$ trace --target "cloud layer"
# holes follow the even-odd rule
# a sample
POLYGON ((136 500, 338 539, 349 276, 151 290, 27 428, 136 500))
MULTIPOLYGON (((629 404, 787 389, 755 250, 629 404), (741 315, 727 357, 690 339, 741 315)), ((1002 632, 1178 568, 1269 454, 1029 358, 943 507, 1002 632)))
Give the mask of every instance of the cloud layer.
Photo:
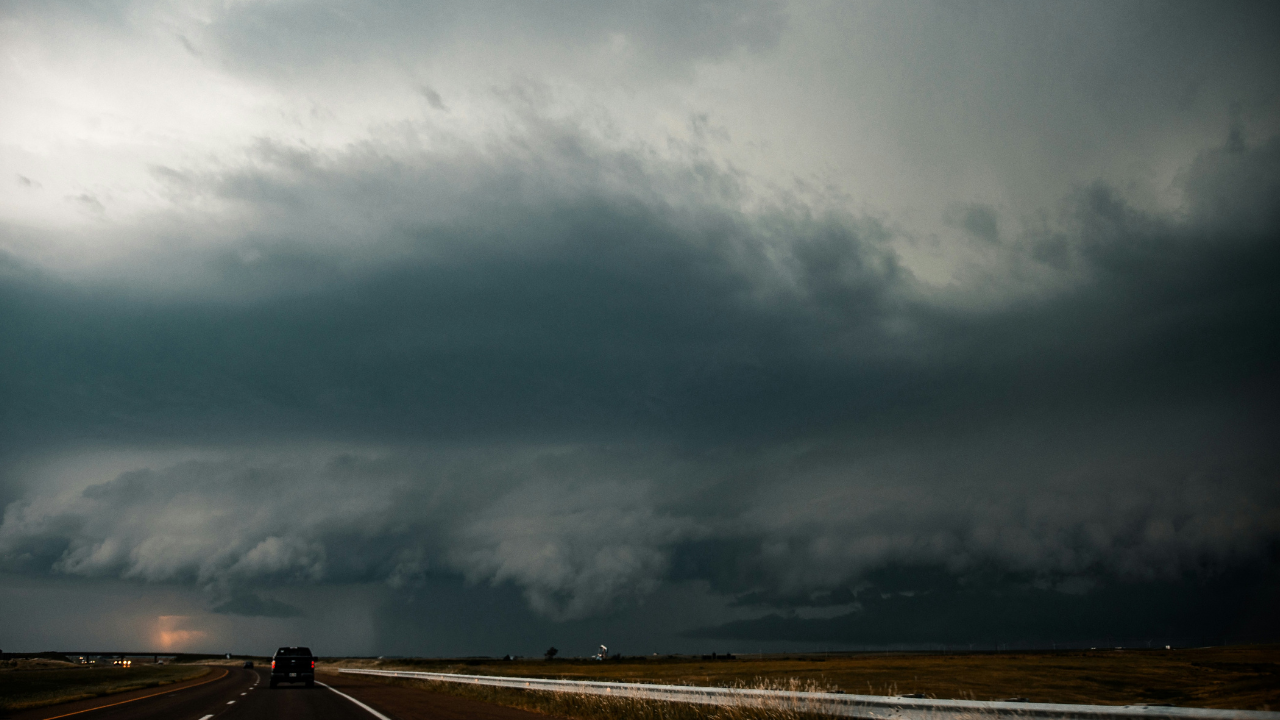
MULTIPOLYGON (((733 65, 802 68, 795 33, 813 32, 814 15, 769 5, 582 9, 574 33, 517 5, 453 11, 382 6, 352 32, 346 9, 281 3, 215 10, 136 5, 99 16, 14 7, 5 28, 77 27, 105 48, 135 36, 182 58, 226 100, 228 118, 180 133, 181 115, 135 116, 136 128, 103 111, 84 137, 95 158, 147 137, 99 183, 65 180, 62 150, 43 148, 17 110, 6 118, 16 176, 0 244, 0 567, 6 572, 201 588, 213 613, 291 620, 304 611, 273 592, 366 584, 411 594, 446 579, 499 593, 514 588, 534 614, 560 622, 619 618, 682 582, 733 606, 817 622, 864 610, 858 594, 900 572, 912 583, 1034 589, 1043 605, 1132 583, 1210 582, 1275 567, 1280 528, 1276 450, 1280 308, 1280 142, 1266 103, 1217 109, 1211 141, 1187 120, 1180 145, 1126 185, 1105 162, 1027 193, 974 191, 946 172, 920 171, 922 194, 851 199, 845 169, 822 176, 782 165, 747 113, 734 115, 733 65), (536 50, 516 44, 472 75, 428 72, 443 47, 504 45, 532 19, 543 24, 536 50), (669 96, 711 83, 729 98, 707 114, 669 96), (616 59, 589 72, 566 69, 604 54, 616 59), (627 77, 630 101, 599 88, 627 77)), ((1263 97, 1272 57, 1245 43, 1230 60, 1258 75, 1241 94, 1263 97)), ((708 637, 782 637, 792 631, 728 626, 708 637)), ((1002 159, 968 159, 1015 185, 1022 172, 1002 159)), ((1130 108, 1122 125, 1154 129, 1163 115, 1130 108)), ((903 78, 946 80, 928 67, 902 66, 903 78)), ((1017 77, 998 84, 1013 99, 1030 92, 1017 77)), ((929 93, 897 89, 884 96, 914 102, 929 93)), ((959 142, 938 155, 940 166, 958 163, 959 142)), ((924 140, 894 157, 909 169, 924 140)))

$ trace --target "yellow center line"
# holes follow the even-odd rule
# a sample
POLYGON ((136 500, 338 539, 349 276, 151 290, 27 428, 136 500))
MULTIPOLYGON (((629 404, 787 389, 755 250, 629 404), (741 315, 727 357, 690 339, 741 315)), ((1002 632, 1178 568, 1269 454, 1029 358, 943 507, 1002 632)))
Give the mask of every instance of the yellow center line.
POLYGON ((111 707, 176 691, 180 691, 212 682, 221 679, 229 674, 229 670, 224 669, 223 674, 214 678, 180 688, 172 688, 159 692, 106 705, 99 706, 61 715, 45 718, 42 720, 55 720, 96 710, 111 707))

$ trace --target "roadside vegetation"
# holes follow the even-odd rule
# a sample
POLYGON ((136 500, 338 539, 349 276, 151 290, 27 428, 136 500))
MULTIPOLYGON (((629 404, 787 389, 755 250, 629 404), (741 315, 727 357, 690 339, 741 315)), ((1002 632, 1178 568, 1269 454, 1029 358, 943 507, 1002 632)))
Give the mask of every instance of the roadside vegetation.
MULTIPOLYGON (((568 679, 720 686, 759 686, 795 684, 846 693, 876 695, 920 694, 932 698, 991 700, 1024 699, 1033 702, 1116 705, 1145 704, 1191 707, 1263 710, 1280 710, 1280 646, 1242 646, 1214 648, 1163 650, 1109 650, 1026 653, 928 654, 847 654, 690 657, 653 656, 602 661, 572 660, 407 659, 327 661, 317 668, 356 667, 568 679)), ((434 682, 431 689, 454 694, 491 693, 494 699, 507 696, 507 690, 434 682)), ((541 694, 512 689, 511 697, 541 694)), ((598 702, 591 695, 572 703, 598 702)), ((539 710, 579 718, 565 711, 539 710)))
POLYGON ((210 671, 208 667, 189 665, 139 665, 127 668, 111 667, 92 667, 50 660, 10 660, 0 664, 0 714, 31 708, 108 695, 183 681, 203 675, 210 671))
MULTIPOLYGON (((830 716, 805 712, 782 704, 764 707, 754 703, 731 705, 704 705, 607 696, 569 692, 547 692, 443 682, 388 678, 370 678, 396 685, 422 689, 574 720, 615 720, 621 718, 640 720, 822 720, 830 716)), ((795 686, 781 689, 818 689, 808 686, 795 686)), ((767 689, 779 689, 770 684, 767 689)))

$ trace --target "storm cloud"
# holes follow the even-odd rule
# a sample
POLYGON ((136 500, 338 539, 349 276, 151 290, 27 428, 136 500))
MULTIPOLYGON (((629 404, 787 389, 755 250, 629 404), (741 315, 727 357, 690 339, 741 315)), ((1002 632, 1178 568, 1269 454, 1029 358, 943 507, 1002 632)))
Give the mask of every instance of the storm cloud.
MULTIPOLYGON (((152 31, 167 11, 183 42, 152 39, 235 91, 276 98, 285 121, 240 114, 174 151, 137 151, 109 183, 62 192, 57 153, 31 140, 20 112, 8 116, 10 196, 35 198, 0 219, 0 501, 0 572, 27 582, 119 583, 196 591, 219 629, 236 617, 300 624, 325 612, 297 598, 369 587, 398 598, 515 592, 539 628, 625 633, 653 606, 686 603, 681 637, 880 645, 1105 636, 1142 614, 1104 616, 1070 603, 1181 597, 1143 633, 1173 637, 1205 632, 1252 638, 1276 631, 1255 622, 1204 629, 1205 614, 1255 606, 1274 594, 1280 515, 1276 452, 1280 309, 1280 128, 1266 94, 1275 53, 1238 46, 1233 66, 1206 65, 1212 79, 1243 68, 1257 81, 1230 80, 1249 101, 1207 110, 1204 132, 1184 121, 1178 154, 1146 157, 1163 183, 1102 166, 1001 193, 946 190, 948 172, 922 169, 920 194, 864 195, 845 167, 817 182, 763 149, 773 138, 725 104, 702 114, 662 94, 709 83, 736 63, 796 71, 795 38, 813 31, 814 11, 766 4, 530 14, 525 6, 460 9, 381 6, 353 26, 347 6, 237 5, 191 25, 190 9, 10 10, 10 28, 74 27, 103 43, 152 31), (441 47, 500 44, 521 37, 528 73, 427 70, 441 47), (567 59, 609 51, 619 64, 574 75, 567 59), (981 614, 994 596, 1018 598, 1017 622, 981 614), (367 72, 381 95, 363 107, 349 81, 367 72), (631 100, 601 88, 608 78, 634 82, 631 100), (638 130, 635 102, 662 116, 638 130), (418 63, 401 78, 385 68, 418 63)), ((1167 115, 1142 106, 1118 124, 1163 128, 1167 115)), ((968 158, 1017 184, 1021 169, 996 156, 968 158)), ((1188 76, 1188 108, 1220 91, 1188 76)), ((378 651, 387 638, 343 638, 352 651, 378 651)), ((1189 32, 1184 14, 1167 12, 1172 34, 1189 32)), ((1213 19, 1226 26, 1255 12, 1235 9, 1213 19)), ((909 88, 888 92, 898 102, 927 96, 909 88)), ((374 616, 397 611, 363 596, 374 616)))

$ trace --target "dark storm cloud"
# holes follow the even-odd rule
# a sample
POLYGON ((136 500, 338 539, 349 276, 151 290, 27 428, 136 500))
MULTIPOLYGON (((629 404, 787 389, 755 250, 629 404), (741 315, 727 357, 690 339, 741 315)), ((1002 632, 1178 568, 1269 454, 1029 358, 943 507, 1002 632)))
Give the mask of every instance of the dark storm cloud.
MULTIPOLYGON (((267 165, 207 178, 161 171, 179 187, 253 205, 258 216, 253 233, 234 249, 204 255, 195 271, 161 256, 155 272, 135 281, 160 287, 160 296, 15 278, 10 287, 16 306, 30 308, 9 318, 26 347, 45 347, 63 370, 39 373, 46 360, 24 353, 30 394, 9 408, 25 427, 104 422, 123 432, 153 433, 221 413, 253 416, 351 432, 484 434, 492 430, 550 435, 584 428, 717 425, 726 405, 776 404, 780 422, 802 422, 798 406, 826 393, 812 371, 833 372, 845 354, 863 355, 893 317, 904 276, 883 244, 889 234, 875 222, 782 209, 754 219, 729 210, 720 197, 733 191, 732 180, 711 169, 652 172, 633 156, 603 153, 558 128, 548 128, 543 151, 521 163, 397 162, 364 147, 334 159, 267 144, 257 148, 256 161, 267 165), (164 295, 175 270, 185 287, 174 296, 164 295), (808 364, 803 374, 769 370, 808 364), (355 241, 348 232, 369 237, 367 246, 355 241), (459 189, 457 177, 477 178, 459 189)), ((734 425, 758 423, 759 414, 727 421, 734 425)))
POLYGON ((212 608, 212 612, 231 615, 258 617, 291 618, 304 615, 303 611, 297 607, 281 601, 270 598, 263 598, 250 593, 238 595, 212 608))
MULTIPOLYGON (((895 231, 874 220, 787 204, 744 213, 733 173, 698 160, 658 161, 640 152, 605 151, 565 125, 529 118, 530 134, 503 153, 383 153, 375 141, 332 154, 262 141, 242 166, 211 172, 157 169, 177 196, 237 203, 252 220, 233 248, 146 258, 132 285, 58 280, 6 259, 0 289, 0 370, 5 452, 84 438, 122 444, 355 443, 357 450, 268 451, 150 466, 54 493, 10 483, 0 542, 5 569, 199 584, 214 594, 221 612, 269 614, 280 609, 245 600, 269 585, 376 581, 410 587, 435 571, 520 588, 532 608, 554 618, 584 617, 639 600, 667 579, 696 580, 769 606, 818 605, 886 567, 936 568, 961 579, 993 567, 1040 592, 1063 592, 1119 579, 1168 582, 1271 563, 1280 528, 1274 451, 1280 254, 1276 236, 1280 142, 1207 151, 1185 173, 1186 215, 1144 213, 1102 183, 1080 188, 1055 216, 1000 233, 1016 267, 1053 276, 1048 291, 979 308, 917 283, 889 250, 895 231)), ((972 207, 960 220, 977 235, 996 226, 972 207)))

